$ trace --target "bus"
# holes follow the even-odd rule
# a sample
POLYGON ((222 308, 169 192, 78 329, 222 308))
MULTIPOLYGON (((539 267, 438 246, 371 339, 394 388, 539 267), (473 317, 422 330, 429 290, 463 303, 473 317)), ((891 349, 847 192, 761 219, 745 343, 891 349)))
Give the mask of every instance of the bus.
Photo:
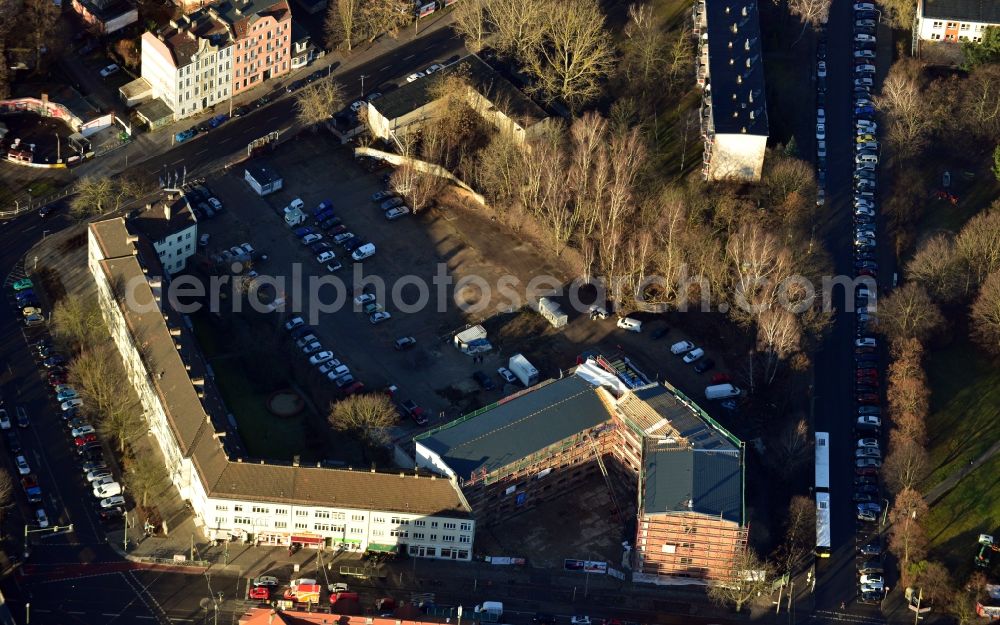
POLYGON ((820 558, 829 558, 831 546, 831 512, 830 508, 829 479, 829 432, 816 432, 815 437, 815 487, 816 511, 816 556, 820 558))

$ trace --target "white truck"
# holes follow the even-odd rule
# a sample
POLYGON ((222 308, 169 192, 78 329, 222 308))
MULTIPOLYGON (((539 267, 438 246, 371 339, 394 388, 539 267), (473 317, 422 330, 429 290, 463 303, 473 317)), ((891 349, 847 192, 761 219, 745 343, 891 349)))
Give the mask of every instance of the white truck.
POLYGON ((533 386, 539 382, 539 372, 522 354, 518 353, 509 358, 508 367, 511 372, 516 376, 525 387, 529 387, 533 386))
POLYGON ((295 227, 303 224, 306 220, 306 215, 303 209, 305 206, 303 201, 299 198, 295 198, 288 206, 284 208, 284 219, 286 224, 290 227, 295 227))
POLYGON ((478 621, 484 623, 499 623, 503 614, 503 606, 502 602, 492 601, 484 601, 483 603, 475 606, 474 611, 478 621))
POLYGON ((731 398, 741 395, 742 390, 730 383, 707 386, 705 392, 706 398, 709 400, 713 400, 731 398))

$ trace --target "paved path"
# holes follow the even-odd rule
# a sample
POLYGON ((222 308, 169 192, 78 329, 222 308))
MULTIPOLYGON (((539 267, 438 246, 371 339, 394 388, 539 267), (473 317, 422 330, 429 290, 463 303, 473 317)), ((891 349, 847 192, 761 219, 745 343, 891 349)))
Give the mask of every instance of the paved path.
POLYGON ((997 441, 986 451, 968 465, 959 470, 954 472, 941 482, 929 490, 925 495, 925 499, 928 505, 932 505, 953 489, 960 481, 1000 451, 1000 441, 997 441))

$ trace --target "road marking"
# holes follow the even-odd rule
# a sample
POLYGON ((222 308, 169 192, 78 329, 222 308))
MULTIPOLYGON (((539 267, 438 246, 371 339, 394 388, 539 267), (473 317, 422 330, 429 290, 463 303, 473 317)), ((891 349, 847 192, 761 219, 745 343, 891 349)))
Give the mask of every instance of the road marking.
POLYGON ((386 66, 380 69, 379 71, 385 71, 391 68, 392 66, 390 65, 388 66, 386 66))
POLYGON ((174 165, 182 163, 184 159, 178 159, 178 160, 170 164, 173 165, 174 165))
POLYGON ((403 58, 404 62, 405 61, 415 57, 415 53, 403 58))
POLYGON ((86 613, 82 611, 72 611, 66 610, 65 613, 70 614, 77 614, 81 615, 86 613))
POLYGON ((208 150, 208 148, 205 148, 195 153, 196 156, 202 154, 208 150))
MULTIPOLYGON (((120 613, 102 613, 102 617, 103 616, 117 617, 120 616, 120 613)), ((139 618, 143 618, 141 617, 136 617, 139 618)))
POLYGON ((220 144, 225 143, 229 141, 232 137, 230 136, 223 139, 219 141, 220 144))

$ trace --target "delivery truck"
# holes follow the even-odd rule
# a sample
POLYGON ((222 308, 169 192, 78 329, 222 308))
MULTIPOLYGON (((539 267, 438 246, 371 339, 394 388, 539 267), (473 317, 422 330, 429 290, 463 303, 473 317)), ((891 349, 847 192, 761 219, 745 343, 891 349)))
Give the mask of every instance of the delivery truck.
POLYGON ((719 384, 706 387, 705 394, 707 399, 712 400, 731 398, 741 395, 742 391, 732 384, 726 383, 728 384, 719 384))
POLYGON ((500 623, 503 613, 503 606, 502 602, 492 601, 486 601, 481 604, 475 606, 474 611, 478 621, 484 623, 500 623))
POLYGON ((539 372, 522 354, 518 353, 510 357, 508 363, 508 368, 518 379, 525 387, 530 387, 539 383, 539 372))

